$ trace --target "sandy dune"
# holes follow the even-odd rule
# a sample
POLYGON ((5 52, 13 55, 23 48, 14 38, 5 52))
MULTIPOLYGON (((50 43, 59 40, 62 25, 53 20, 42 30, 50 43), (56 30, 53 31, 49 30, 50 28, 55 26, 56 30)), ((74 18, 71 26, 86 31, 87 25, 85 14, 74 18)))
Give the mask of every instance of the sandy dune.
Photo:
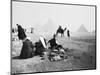
MULTIPOLYGON (((85 39, 76 37, 68 38, 66 36, 61 38, 59 35, 57 38, 59 43, 63 45, 64 48, 68 48, 68 52, 67 50, 66 55, 68 55, 68 58, 63 60, 59 61, 50 62, 48 59, 42 60, 41 61, 41 57, 37 56, 33 57, 34 58, 24 59, 18 59, 18 57, 20 53, 22 45, 21 41, 13 41, 12 44, 12 73, 23 73, 38 72, 56 71, 72 70, 79 70, 83 69, 81 70, 88 69, 94 69, 96 68, 96 64, 95 60, 96 62, 95 56, 96 58, 95 51, 96 53, 95 38, 91 38, 85 37, 85 39)), ((29 38, 30 36, 33 43, 37 40, 38 36, 36 36, 32 34, 28 34, 29 38)), ((47 39, 49 39, 48 37, 47 39)))

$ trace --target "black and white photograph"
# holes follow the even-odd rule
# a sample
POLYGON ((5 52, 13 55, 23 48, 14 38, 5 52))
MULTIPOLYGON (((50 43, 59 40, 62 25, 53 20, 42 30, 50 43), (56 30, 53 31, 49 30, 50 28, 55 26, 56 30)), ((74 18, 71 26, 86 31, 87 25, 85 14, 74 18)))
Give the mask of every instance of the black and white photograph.
POLYGON ((97 10, 96 5, 88 5, 74 4, 60 3, 46 2, 28 1, 12 0, 11 3, 11 73, 12 75, 19 74, 28 74, 54 72, 74 71, 89 70, 95 70, 96 68, 96 8, 97 10))

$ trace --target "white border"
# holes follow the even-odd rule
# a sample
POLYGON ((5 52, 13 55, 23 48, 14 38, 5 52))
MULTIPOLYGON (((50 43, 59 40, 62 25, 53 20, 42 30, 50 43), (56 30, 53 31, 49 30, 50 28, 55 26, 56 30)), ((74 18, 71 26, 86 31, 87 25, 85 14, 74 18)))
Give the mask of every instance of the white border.
MULTIPOLYGON (((1 34, 0 39, 0 75, 10 75, 9 71, 10 73, 10 0, 1 0, 0 3, 0 36, 1 34)), ((97 33, 97 70, 93 70, 77 71, 63 72, 47 73, 41 73, 41 75, 53 75, 51 74, 60 75, 67 75, 65 74, 70 75, 76 75, 74 74, 81 75, 79 74, 83 75, 87 74, 85 75, 99 75, 100 73, 100 41, 99 43, 100 39, 100 28, 99 30, 100 26, 100 13, 99 15, 100 11, 100 3, 99 5, 100 1, 99 3, 100 0, 34 0, 36 1, 51 2, 62 3, 66 3, 81 4, 96 5, 97 5, 97 14, 98 12, 97 17, 98 15, 97 20, 97 26, 98 24, 97 28, 98 32, 97 33)), ((33 0, 26 0, 29 1, 35 1, 33 0)), ((28 73, 27 75, 29 75, 28 73)), ((31 75, 33 75, 32 73, 31 75)))

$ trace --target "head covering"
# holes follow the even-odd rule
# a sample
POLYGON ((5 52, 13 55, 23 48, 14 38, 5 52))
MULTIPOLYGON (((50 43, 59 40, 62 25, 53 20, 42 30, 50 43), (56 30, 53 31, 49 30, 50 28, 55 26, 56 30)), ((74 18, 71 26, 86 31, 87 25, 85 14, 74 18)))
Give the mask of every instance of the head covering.
POLYGON ((40 38, 39 38, 44 48, 47 48, 46 43, 46 39, 45 41, 44 37, 40 36, 40 38))

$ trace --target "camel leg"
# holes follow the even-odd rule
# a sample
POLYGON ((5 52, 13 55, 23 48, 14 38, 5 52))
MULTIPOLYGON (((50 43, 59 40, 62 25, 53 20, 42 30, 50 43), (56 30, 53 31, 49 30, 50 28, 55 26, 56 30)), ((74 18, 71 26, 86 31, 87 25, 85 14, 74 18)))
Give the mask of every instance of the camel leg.
POLYGON ((62 38, 62 33, 61 36, 62 38))
POLYGON ((64 38, 64 33, 63 36, 64 38))

